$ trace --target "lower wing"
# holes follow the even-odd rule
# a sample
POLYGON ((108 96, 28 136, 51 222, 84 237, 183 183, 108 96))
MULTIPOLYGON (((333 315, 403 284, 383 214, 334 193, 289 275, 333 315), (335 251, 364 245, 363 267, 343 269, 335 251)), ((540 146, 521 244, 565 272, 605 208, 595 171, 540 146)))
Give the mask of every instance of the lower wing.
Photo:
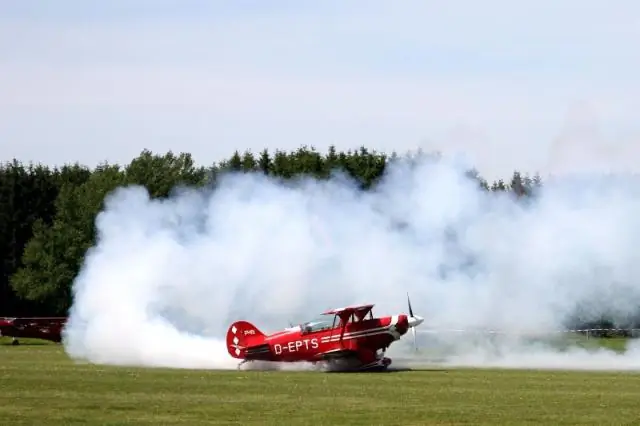
POLYGON ((336 349, 317 354, 316 357, 320 360, 350 359, 358 358, 359 352, 354 350, 346 349, 336 349))

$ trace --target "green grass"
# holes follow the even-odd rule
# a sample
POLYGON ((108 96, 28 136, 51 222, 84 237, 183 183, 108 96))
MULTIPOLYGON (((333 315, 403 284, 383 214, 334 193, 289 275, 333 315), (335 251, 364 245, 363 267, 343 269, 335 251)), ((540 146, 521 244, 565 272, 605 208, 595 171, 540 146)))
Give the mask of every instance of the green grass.
POLYGON ((140 424, 149 425, 281 425, 298 424, 321 425, 483 425, 510 424, 533 425, 640 425, 640 375, 628 373, 578 372, 553 372, 498 370, 448 369, 371 374, 346 374, 309 372, 207 371, 127 368, 77 364, 68 359, 59 345, 25 345, 19 346, 0 345, 0 425, 68 425, 85 424, 108 425, 140 424))

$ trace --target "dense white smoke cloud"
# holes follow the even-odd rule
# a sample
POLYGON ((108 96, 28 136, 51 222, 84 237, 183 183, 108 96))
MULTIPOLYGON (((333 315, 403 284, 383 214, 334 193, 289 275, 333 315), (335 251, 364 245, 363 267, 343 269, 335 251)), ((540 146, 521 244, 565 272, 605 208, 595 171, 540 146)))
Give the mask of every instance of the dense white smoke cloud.
MULTIPOLYGON (((510 194, 489 194, 479 190, 476 183, 465 176, 465 168, 453 162, 428 158, 392 165, 375 192, 361 193, 351 181, 339 175, 329 181, 304 180, 284 183, 256 174, 228 175, 212 190, 183 189, 165 201, 151 201, 143 187, 121 188, 109 196, 105 209, 97 218, 98 239, 74 284, 74 299, 64 342, 67 353, 76 358, 103 363, 180 367, 229 368, 238 364, 226 352, 223 341, 228 325, 236 319, 249 320, 267 333, 303 320, 326 309, 358 302, 376 302, 376 315, 406 312, 406 291, 411 295, 414 312, 426 318, 424 328, 500 329, 517 333, 561 328, 580 305, 583 319, 594 319, 606 312, 623 322, 640 307, 640 255, 635 246, 640 239, 640 187, 637 179, 594 176, 571 180, 548 181, 536 198, 526 203, 516 203, 510 194)), ((578 354, 559 354, 546 347, 528 348, 524 356, 521 343, 503 345, 498 357, 487 357, 487 346, 480 342, 463 345, 445 361, 467 365, 574 366, 578 354)), ((583 368, 597 364, 625 368, 637 367, 640 354, 630 350, 625 357, 580 353, 583 368)))

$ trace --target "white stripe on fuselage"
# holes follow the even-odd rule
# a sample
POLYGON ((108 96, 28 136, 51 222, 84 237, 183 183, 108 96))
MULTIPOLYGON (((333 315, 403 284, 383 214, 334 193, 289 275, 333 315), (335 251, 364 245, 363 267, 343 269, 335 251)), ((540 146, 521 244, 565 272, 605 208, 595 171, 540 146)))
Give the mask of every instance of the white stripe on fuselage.
MULTIPOLYGON (((351 336, 378 331, 387 331, 389 328, 389 326, 385 326, 383 327, 379 327, 351 332, 344 333, 344 337, 351 336)), ((296 332, 297 330, 292 330, 290 331, 277 333, 269 336, 264 339, 268 340, 279 337, 296 332)), ((340 336, 339 335, 341 331, 337 330, 334 335, 340 336)), ((324 339, 329 337, 323 337, 324 339)), ((316 333, 311 333, 314 334, 316 333)))
MULTIPOLYGON (((385 326, 383 327, 379 327, 350 332, 345 332, 344 334, 345 338, 347 336, 352 336, 367 333, 381 331, 386 331, 389 327, 390 326, 385 326)), ((336 334, 339 335, 341 331, 335 331, 336 334)))
MULTIPOLYGON (((359 338, 369 337, 382 334, 390 334, 395 340, 399 340, 401 336, 396 327, 399 319, 398 314, 391 317, 390 325, 368 329, 344 333, 341 340, 349 340, 359 338)), ((321 338, 321 343, 340 341, 340 332, 336 331, 335 333, 329 336, 325 336, 321 338)), ((287 334, 299 331, 299 327, 293 327, 295 328, 285 329, 286 331, 269 336, 264 339, 267 340, 283 336, 287 334)))
MULTIPOLYGON (((397 340, 392 332, 387 330, 380 331, 352 336, 343 336, 341 340, 347 340, 356 339, 375 336, 377 335, 388 334, 394 338, 394 340, 397 340)), ((321 340, 322 343, 336 342, 340 341, 340 337, 339 333, 332 336, 323 337, 321 340)))
MULTIPOLYGON (((347 340, 373 336, 383 334, 389 334, 397 341, 401 336, 396 327, 400 316, 395 315, 391 317, 390 325, 387 326, 364 330, 346 333, 342 336, 342 340, 347 340)), ((335 335, 327 336, 321 338, 321 342, 324 343, 340 341, 340 333, 336 333, 335 335)))
MULTIPOLYGON (((390 325, 384 326, 368 329, 350 332, 344 333, 343 337, 356 337, 360 335, 373 333, 378 331, 385 332, 389 332, 393 335, 397 335, 399 339, 400 335, 396 330, 396 328, 399 318, 398 314, 391 317, 390 325)), ((330 337, 323 337, 324 340, 330 337)), ((333 334, 332 338, 337 336, 333 334)), ((339 332, 337 335, 339 337, 339 332)), ((380 334, 379 332, 375 334, 380 334)))

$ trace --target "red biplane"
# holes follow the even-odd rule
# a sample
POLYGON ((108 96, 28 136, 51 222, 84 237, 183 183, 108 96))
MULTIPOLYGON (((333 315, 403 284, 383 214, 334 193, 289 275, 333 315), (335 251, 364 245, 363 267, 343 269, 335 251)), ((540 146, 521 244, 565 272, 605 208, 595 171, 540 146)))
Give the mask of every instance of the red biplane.
POLYGON ((0 318, 0 336, 9 337, 13 338, 12 342, 15 346, 19 344, 19 338, 31 338, 47 340, 58 343, 61 342, 61 333, 67 319, 63 317, 52 317, 50 318, 42 317, 40 318, 0 318))
POLYGON ((299 362, 325 363, 332 367, 354 370, 386 369, 391 363, 391 359, 384 356, 386 349, 411 328, 415 338, 415 327, 423 322, 423 318, 414 315, 408 299, 409 315, 402 314, 385 317, 374 318, 372 311, 373 304, 353 306, 327 311, 322 315, 333 315, 333 320, 324 320, 312 321, 268 335, 264 334, 252 324, 246 321, 238 321, 233 323, 228 330, 226 337, 226 343, 229 354, 234 358, 242 360, 239 365, 252 361, 299 362))

